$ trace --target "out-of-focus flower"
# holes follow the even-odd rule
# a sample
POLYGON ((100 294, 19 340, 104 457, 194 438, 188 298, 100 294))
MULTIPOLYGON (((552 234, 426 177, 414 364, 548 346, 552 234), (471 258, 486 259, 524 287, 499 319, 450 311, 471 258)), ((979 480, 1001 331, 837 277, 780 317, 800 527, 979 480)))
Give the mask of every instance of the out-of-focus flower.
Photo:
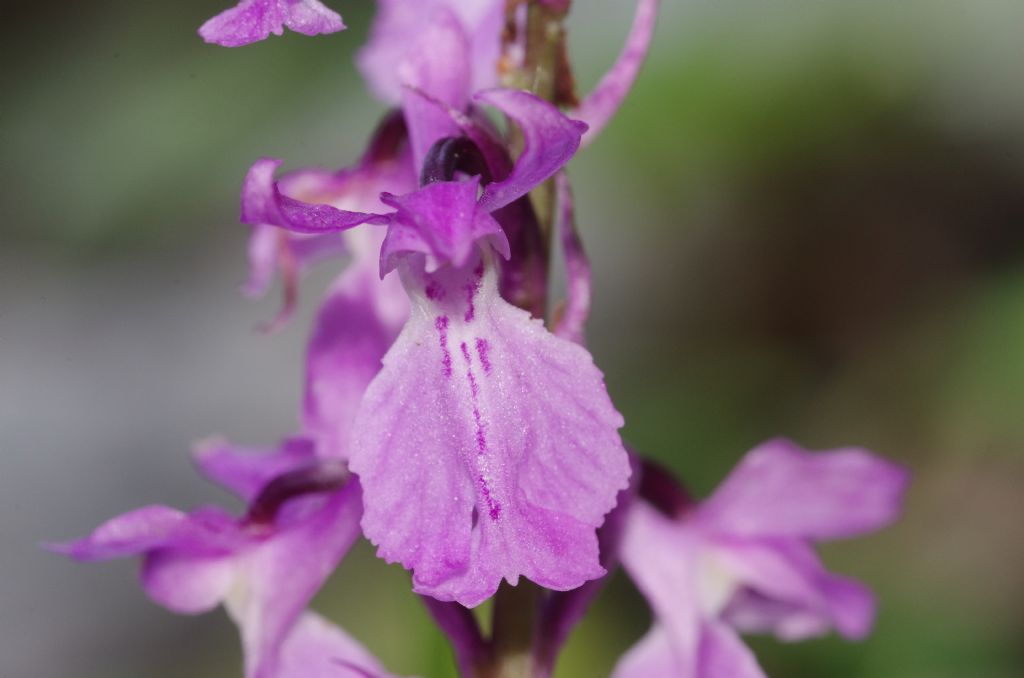
POLYGON ((658 507, 641 500, 631 507, 622 542, 622 564, 654 610, 655 624, 645 637, 621 659, 613 675, 618 678, 670 675, 682 678, 751 678, 764 676, 753 655, 738 637, 737 632, 769 632, 789 642, 819 635, 833 628, 849 639, 860 639, 869 632, 874 616, 874 597, 861 583, 827 572, 814 552, 812 542, 856 536, 882 528, 897 518, 908 477, 904 469, 859 448, 809 454, 787 440, 774 440, 751 451, 709 499, 695 507, 669 497, 658 507))
POLYGON ((196 458, 203 472, 249 501, 249 511, 241 520, 215 507, 205 507, 186 513, 164 506, 147 506, 111 519, 85 538, 51 548, 78 560, 89 561, 142 555, 142 589, 156 602, 177 613, 196 614, 222 604, 239 627, 245 655, 245 675, 249 678, 297 678, 309 676, 384 675, 379 663, 354 639, 304 608, 360 534, 361 488, 340 463, 316 461, 312 440, 293 437, 271 454, 255 454, 217 442, 206 443, 199 451, 196 458))
POLYGON ((380 0, 367 43, 359 53, 358 64, 373 93, 381 99, 390 103, 399 103, 403 84, 425 89, 421 73, 433 62, 444 61, 443 69, 451 78, 463 81, 466 96, 472 92, 493 87, 499 83, 497 70, 506 2, 501 0, 380 0))
POLYGON ((345 26, 340 16, 317 0, 241 0, 236 6, 224 11, 205 22, 199 29, 200 36, 207 42, 229 47, 242 46, 265 39, 271 34, 282 35, 285 27, 293 31, 311 36, 343 30, 345 26))

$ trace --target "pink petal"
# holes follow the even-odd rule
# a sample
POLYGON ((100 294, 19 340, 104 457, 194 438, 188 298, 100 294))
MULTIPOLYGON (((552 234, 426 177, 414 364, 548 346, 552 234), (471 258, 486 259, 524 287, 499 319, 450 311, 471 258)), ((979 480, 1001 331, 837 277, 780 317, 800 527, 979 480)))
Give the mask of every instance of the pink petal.
POLYGON ((515 121, 523 135, 523 150, 508 177, 487 185, 480 200, 480 207, 489 211, 493 211, 519 198, 547 179, 568 162, 579 147, 581 136, 587 128, 584 123, 567 118, 553 105, 528 92, 508 89, 493 89, 477 93, 474 100, 494 106, 515 121))
POLYGON ((358 55, 358 65, 374 94, 386 102, 396 103, 400 100, 402 84, 410 84, 402 79, 402 65, 410 61, 410 52, 422 49, 422 45, 430 45, 421 38, 431 30, 431 24, 439 18, 443 21, 454 15, 469 44, 468 50, 462 58, 464 63, 444 63, 448 68, 471 69, 465 73, 467 92, 495 86, 498 80, 497 66, 501 45, 501 31, 503 26, 505 5, 504 0, 419 0, 412 2, 405 0, 381 0, 370 31, 370 38, 358 55))
POLYGON ((298 518, 294 516, 263 542, 238 557, 235 564, 236 583, 224 602, 240 629, 245 655, 247 676, 275 675, 281 645, 302 611, 337 565, 359 535, 359 520, 361 512, 361 493, 358 482, 350 481, 344 488, 330 495, 295 500, 304 503, 304 517, 298 518))
POLYGON ((704 678, 703 674, 698 674, 692 657, 679 657, 672 645, 668 632, 661 626, 656 623, 644 636, 621 657, 612 671, 611 678, 649 678, 660 677, 685 678, 704 678))
MULTIPOLYGON (((332 172, 316 169, 305 169, 287 173, 276 181, 276 191, 282 196, 311 205, 326 204, 337 209, 363 213, 384 211, 378 195, 383 191, 404 192, 414 189, 417 183, 411 164, 411 154, 398 143, 397 149, 395 136, 405 135, 403 122, 400 132, 391 117, 386 117, 371 140, 359 163, 355 167, 332 172)), ((297 305, 299 280, 308 268, 319 261, 339 256, 352 250, 356 259, 369 259, 367 251, 359 247, 359 241, 366 239, 350 232, 313 234, 290 232, 269 224, 253 225, 249 243, 250 277, 243 290, 248 297, 263 296, 271 283, 276 272, 280 269, 284 290, 284 304, 277 316, 264 329, 277 329, 289 320, 297 305)), ((275 191, 271 172, 269 189, 263 175, 247 188, 257 204, 269 193, 273 204, 275 191)), ((275 212, 276 205, 270 204, 270 218, 285 218, 275 212)), ((252 218, 256 218, 260 210, 269 209, 254 204, 252 218)))
POLYGON ((282 35, 284 27, 309 36, 336 32, 346 28, 340 16, 316 0, 242 0, 234 7, 226 10, 205 22, 199 29, 200 36, 207 42, 229 47, 236 47, 263 40, 271 34, 282 35))
POLYGON ((241 222, 255 225, 269 224, 300 233, 322 234, 346 230, 362 223, 386 223, 386 219, 377 214, 341 210, 327 204, 311 203, 296 199, 283 194, 274 180, 274 173, 281 163, 279 159, 261 158, 249 169, 243 184, 241 203, 241 222))
POLYGON ((237 550, 245 541, 245 537, 238 531, 235 519, 225 511, 216 507, 201 507, 187 514, 164 506, 154 505, 134 510, 116 517, 101 525, 88 536, 65 544, 48 545, 49 549, 83 561, 104 560, 142 554, 159 549, 184 549, 199 555, 219 555, 237 550))
MULTIPOLYGON (((445 8, 438 8, 417 34, 398 66, 398 76, 401 84, 415 89, 428 97, 456 110, 463 110, 468 102, 470 91, 470 49, 469 40, 457 17, 445 8)), ((421 168, 428 149, 441 137, 450 136, 456 129, 449 115, 433 106, 424 106, 421 98, 408 96, 408 90, 403 90, 402 103, 413 151, 414 167, 421 168)))
POLYGON ((398 210, 393 216, 381 250, 381 277, 393 270, 402 258, 412 253, 426 255, 427 266, 431 271, 450 263, 462 267, 476 250, 477 241, 483 240, 489 243, 506 258, 509 254, 508 242, 500 226, 488 213, 477 206, 479 178, 474 177, 466 181, 445 181, 433 183, 404 196, 382 195, 382 201, 398 210))
POLYGON ((562 245, 566 275, 566 300, 560 311, 555 331, 556 335, 582 345, 585 343, 584 332, 590 309, 591 291, 591 273, 590 264, 576 229, 571 188, 566 173, 561 171, 556 177, 556 187, 559 213, 558 227, 562 245))
POLYGON ((365 487, 364 529, 382 557, 414 570, 414 587, 420 592, 472 606, 493 594, 503 577, 514 583, 521 574, 549 588, 568 589, 601 575, 595 533, 629 477, 629 462, 617 432, 623 421, 605 393, 602 377, 584 349, 551 335, 526 313, 505 303, 497 293, 493 264, 484 265, 477 254, 461 269, 447 265, 430 276, 411 264, 402 264, 403 283, 413 302, 414 313, 384 360, 384 367, 367 392, 357 417, 350 463, 365 487))
POLYGON ((589 144, 601 131, 617 111, 631 88, 646 57, 656 22, 659 0, 638 0, 634 20, 624 47, 616 62, 591 92, 584 99, 572 115, 586 123, 589 127, 583 139, 583 145, 589 144))
POLYGON ((286 279, 296 278, 309 266, 322 260, 339 256, 345 253, 344 241, 335 234, 312 235, 289 233, 268 224, 260 224, 253 227, 250 237, 248 250, 250 269, 250 276, 243 289, 244 294, 251 298, 261 297, 266 293, 277 270, 281 270, 286 279))
POLYGON ((702 678, 767 678, 753 654, 732 629, 721 623, 712 621, 702 625, 698 656, 697 677, 702 678))
POLYGON ((749 452, 700 510, 697 519, 705 530, 737 536, 787 536, 817 539, 841 538, 872 532, 897 519, 908 480, 907 470, 862 449, 853 448, 817 453, 806 452, 790 441, 774 439, 749 452))
MULTIPOLYGON (((377 274, 376 254, 359 247, 357 259, 332 287, 318 312, 307 348, 306 383, 303 410, 303 430, 316 439, 318 456, 347 459, 349 439, 356 412, 367 387, 380 370, 382 358, 393 343, 409 314, 409 303, 397 277, 391 276, 381 280, 377 274)), ((373 231, 360 234, 373 237, 378 252, 381 240, 373 231)))
POLYGON ((872 595, 862 584, 828 573, 810 547, 795 540, 781 542, 762 542, 750 541, 719 543, 715 546, 716 556, 739 581, 742 587, 723 612, 723 616, 741 631, 773 633, 781 639, 793 641, 820 636, 834 628, 850 639, 860 639, 869 632, 874 616, 874 601, 872 595))
POLYGON ((298 620, 281 646, 280 663, 272 678, 382 678, 387 675, 377 659, 361 644, 338 627, 333 625, 319 615, 306 611, 298 620))
POLYGON ((284 440, 278 448, 268 449, 236 446, 221 438, 213 438, 201 441, 194 446, 193 459, 200 471, 210 479, 235 493, 247 502, 251 501, 268 482, 281 474, 310 463, 315 459, 313 442, 307 438, 296 437, 284 440))
POLYGON ((186 551, 171 549, 161 549, 153 552, 145 558, 140 577, 143 588, 152 600, 172 611, 182 614, 196 614, 210 611, 221 603, 235 580, 235 563, 233 555, 209 556, 198 557, 186 551))
POLYGON ((682 524, 666 517, 644 501, 632 503, 627 519, 621 547, 621 559, 624 568, 650 605, 659 624, 663 626, 678 661, 692 673, 696 660, 702 612, 699 607, 697 584, 697 559, 699 542, 682 524))

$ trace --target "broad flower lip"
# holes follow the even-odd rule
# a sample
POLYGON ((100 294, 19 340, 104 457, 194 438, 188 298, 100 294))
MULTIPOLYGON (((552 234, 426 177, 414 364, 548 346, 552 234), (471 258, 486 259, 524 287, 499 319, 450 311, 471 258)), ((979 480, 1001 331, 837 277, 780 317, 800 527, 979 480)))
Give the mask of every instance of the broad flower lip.
POLYGON ((682 514, 666 515, 645 501, 636 502, 630 512, 623 544, 622 563, 655 612, 653 631, 621 659, 612 676, 619 678, 648 675, 652 667, 660 667, 661 674, 693 678, 713 676, 763 676, 754 657, 739 639, 737 632, 771 633, 783 640, 799 640, 835 630, 848 639, 857 640, 869 633, 874 617, 874 597, 861 583, 828 572, 813 550, 812 542, 859 535, 884 527, 897 519, 908 480, 907 470, 858 447, 809 453, 790 441, 779 439, 762 444, 747 454, 708 500, 682 514))
POLYGON ((447 263, 431 273, 411 259, 400 266, 401 278, 414 304, 409 321, 384 359, 384 367, 368 389, 355 421, 350 466, 365 488, 364 533, 378 548, 378 556, 412 570, 415 591, 472 607, 494 594, 503 579, 515 584, 522 575, 549 589, 568 590, 603 575, 595 533, 630 477, 629 461, 617 431, 624 421, 609 399, 600 373, 584 348, 551 335, 539 322, 498 295, 496 266, 491 255, 477 248, 462 267, 447 263))
POLYGON ((340 15, 326 7, 318 0, 241 0, 237 5, 224 11, 208 20, 197 30, 205 42, 228 47, 242 46, 266 39, 271 34, 282 35, 285 27, 293 31, 309 36, 337 32, 346 28, 340 15))

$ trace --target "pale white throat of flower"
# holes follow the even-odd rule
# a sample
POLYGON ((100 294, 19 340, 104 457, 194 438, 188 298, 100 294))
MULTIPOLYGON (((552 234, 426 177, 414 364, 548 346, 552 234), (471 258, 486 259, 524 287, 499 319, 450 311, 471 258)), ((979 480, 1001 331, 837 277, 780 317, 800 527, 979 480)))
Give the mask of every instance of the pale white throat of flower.
POLYGON ((704 618, 718 618, 743 584, 740 577, 714 547, 704 543, 698 543, 695 561, 695 579, 697 603, 704 618))

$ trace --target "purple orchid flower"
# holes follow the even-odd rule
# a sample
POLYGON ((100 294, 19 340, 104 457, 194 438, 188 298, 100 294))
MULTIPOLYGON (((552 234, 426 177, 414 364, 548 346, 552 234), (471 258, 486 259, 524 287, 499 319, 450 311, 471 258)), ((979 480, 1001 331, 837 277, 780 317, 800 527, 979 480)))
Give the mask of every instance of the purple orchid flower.
POLYGON ((340 16, 317 0, 241 0, 236 6, 226 10, 205 22, 199 29, 200 36, 207 42, 229 47, 237 47, 264 40, 271 34, 282 35, 285 27, 293 31, 309 36, 340 31, 346 28, 340 16))
POLYGON ((196 457, 202 471, 249 502, 249 512, 240 520, 217 508, 207 507, 186 513, 164 506, 147 506, 111 519, 83 539, 50 547, 77 560, 90 561, 142 555, 141 584, 152 600, 177 613, 192 614, 208 611, 222 603, 241 631, 247 678, 296 678, 312 676, 384 676, 379 663, 356 641, 315 614, 303 610, 358 536, 362 509, 360 484, 337 462, 316 462, 312 440, 300 437, 287 440, 272 454, 253 454, 216 441, 201 445, 196 457))
MULTIPOLYGON (((380 556, 413 570, 416 591, 473 607, 494 593, 503 577, 514 584, 521 574, 551 589, 566 590, 602 575, 595 532, 629 477, 629 463, 617 431, 623 422, 607 396, 601 375, 585 350, 546 331, 538 321, 504 301, 497 291, 495 254, 508 255, 508 240, 491 213, 511 203, 554 174, 574 152, 585 128, 527 92, 493 89, 476 95, 475 100, 494 105, 519 123, 526 141, 525 150, 504 179, 481 186, 479 179, 437 181, 404 196, 384 195, 381 199, 396 210, 390 214, 358 213, 284 200, 266 174, 267 160, 254 166, 246 185, 260 219, 298 232, 315 233, 346 230, 360 223, 389 224, 381 253, 381 274, 397 269, 413 305, 413 313, 366 394, 353 427, 350 468, 360 476, 365 492, 364 532, 378 547, 380 556)), ((431 141, 457 126, 449 117, 445 123, 424 129, 419 142, 431 141)))
POLYGON ((874 601, 870 591, 858 582, 828 573, 814 552, 812 542, 860 535, 882 528, 896 519, 908 480, 907 471, 862 449, 850 448, 812 454, 785 440, 773 440, 752 450, 711 497, 694 508, 673 491, 640 492, 658 503, 658 508, 646 501, 634 502, 624 531, 621 555, 623 566, 654 609, 655 625, 620 661, 612 675, 617 678, 663 675, 684 678, 760 678, 764 675, 752 654, 735 632, 771 632, 783 640, 792 641, 820 635, 833 628, 848 639, 864 638, 873 623, 874 601))

